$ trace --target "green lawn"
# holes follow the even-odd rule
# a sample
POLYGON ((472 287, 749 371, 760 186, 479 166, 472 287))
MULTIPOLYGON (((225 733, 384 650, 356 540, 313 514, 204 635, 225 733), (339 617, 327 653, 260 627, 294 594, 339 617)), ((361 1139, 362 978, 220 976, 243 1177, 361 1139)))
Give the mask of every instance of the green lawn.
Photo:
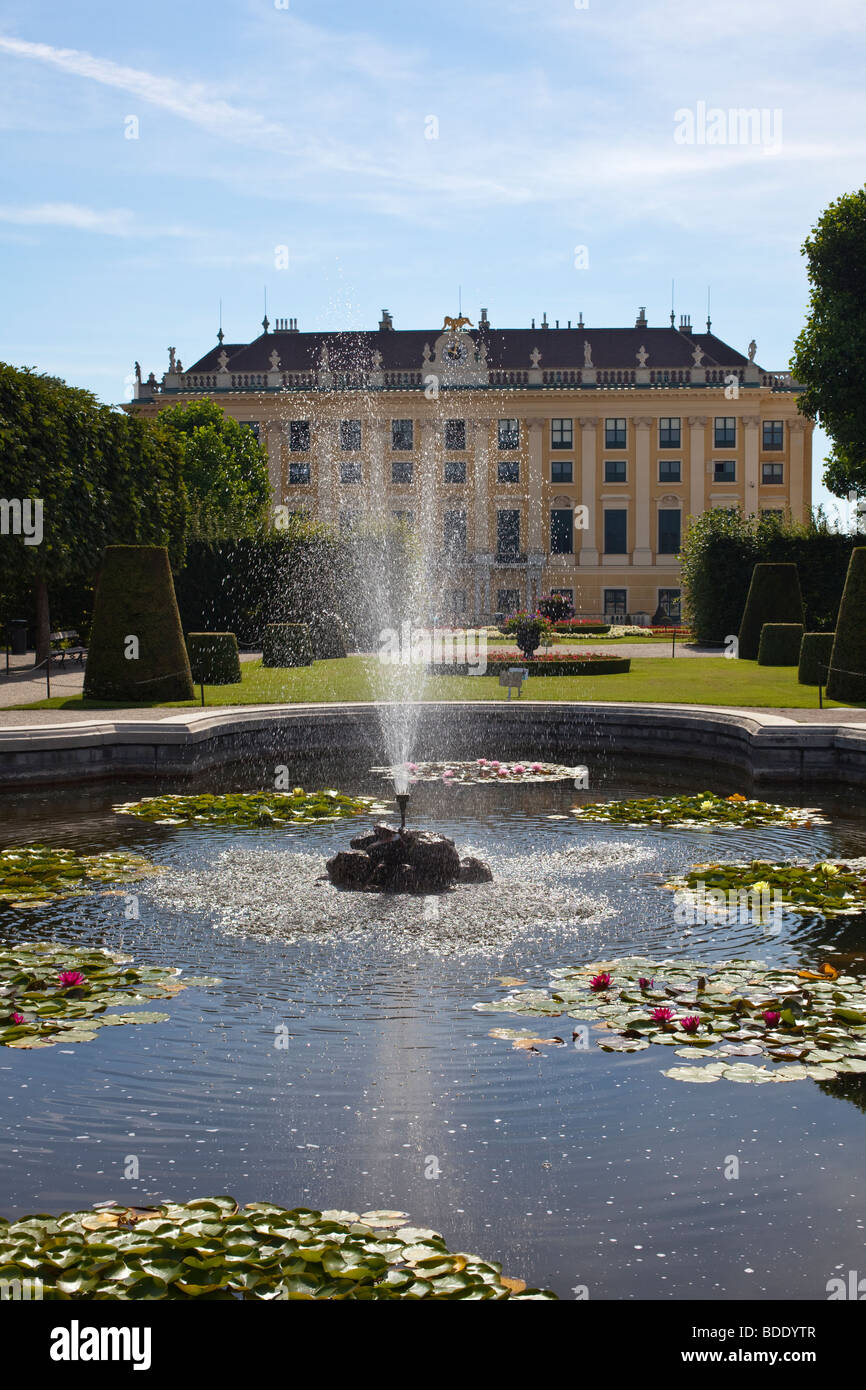
MULTIPOLYGON (((774 708, 818 708, 818 688, 798 685, 795 668, 759 667, 756 662, 711 658, 643 658, 633 661, 631 673, 593 676, 530 677, 524 687, 522 699, 726 705, 774 708)), ((209 707, 246 704, 365 702, 382 697, 382 686, 371 681, 376 675, 376 658, 353 656, 342 660, 318 661, 310 667, 288 670, 263 669, 259 662, 242 662, 243 680, 241 686, 205 687, 205 702, 209 707)), ((448 677, 429 677, 424 692, 424 700, 504 700, 508 692, 498 685, 498 676, 448 677)), ((111 709, 120 706, 76 698, 57 697, 21 707, 30 709, 65 708, 111 709)), ((168 707, 194 708, 198 700, 168 707)), ((829 708, 845 707, 825 700, 829 708)))

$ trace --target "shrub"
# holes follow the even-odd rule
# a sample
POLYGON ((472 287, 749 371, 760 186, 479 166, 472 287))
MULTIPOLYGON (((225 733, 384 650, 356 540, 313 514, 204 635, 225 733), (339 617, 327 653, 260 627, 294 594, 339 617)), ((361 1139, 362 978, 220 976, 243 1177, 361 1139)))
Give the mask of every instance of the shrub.
POLYGON ((602 623, 596 623, 579 619, 567 619, 554 623, 554 629, 556 633, 597 635, 609 633, 610 624, 602 623))
POLYGON ((97 589, 84 686, 85 698, 149 703, 194 698, 189 660, 180 622, 167 549, 160 546, 110 546, 106 549, 97 589))
POLYGON ((263 666, 269 668, 284 668, 311 665, 313 658, 309 629, 306 624, 292 623, 267 625, 263 639, 263 666))
POLYGON ((835 634, 833 633, 807 633, 802 636, 798 668, 798 683, 810 685, 825 685, 835 634))
POLYGON ((541 643, 542 636, 549 628, 541 618, 523 617, 516 627, 515 634, 517 646, 527 659, 531 657, 541 643))
POLYGON ((759 665, 770 666, 798 666, 801 643, 803 636, 803 624, 766 623, 762 628, 757 659, 759 665))
POLYGON ((827 696, 833 700, 855 703, 866 702, 866 547, 858 547, 852 553, 840 608, 831 659, 831 668, 827 682, 827 696))
POLYGON ((349 634, 347 626, 337 613, 323 612, 312 619, 309 625, 314 659, 334 659, 347 657, 349 634))
POLYGON ((756 660, 762 632, 765 623, 777 624, 798 623, 804 626, 804 611, 796 565, 758 563, 754 568, 739 631, 739 655, 741 659, 756 660))
POLYGON ((189 633, 186 640, 194 684, 223 685, 240 683, 242 679, 237 640, 234 633, 189 633))
POLYGON ((540 614, 555 624, 556 623, 573 617, 574 610, 570 602, 564 596, 557 594, 543 595, 538 601, 538 610, 540 614))

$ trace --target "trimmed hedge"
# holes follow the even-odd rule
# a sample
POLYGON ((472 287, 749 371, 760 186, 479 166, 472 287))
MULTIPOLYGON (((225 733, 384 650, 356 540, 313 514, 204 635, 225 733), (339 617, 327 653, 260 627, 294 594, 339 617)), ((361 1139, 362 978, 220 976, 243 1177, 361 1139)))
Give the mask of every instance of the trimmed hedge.
POLYGON ((577 620, 566 620, 554 623, 554 631, 558 633, 577 635, 599 635, 609 633, 611 625, 604 623, 584 623, 577 620))
POLYGON ((797 666, 804 632, 802 624, 767 623, 762 628, 757 661, 759 665, 770 666, 797 666))
POLYGON ((835 637, 835 633, 804 633, 801 644, 798 668, 798 683, 812 685, 825 684, 830 663, 833 644, 835 637))
POLYGON ((93 620, 83 693, 89 699, 150 703, 194 698, 190 664, 180 622, 167 548, 159 546, 118 546, 106 547, 95 600, 93 620))
POLYGON ((755 565, 739 631, 739 658, 749 660, 757 660, 762 630, 765 624, 799 624, 805 626, 804 610, 797 568, 795 564, 780 564, 760 563, 755 565))
POLYGON ((858 547, 852 553, 840 608, 831 659, 831 668, 827 683, 827 697, 842 702, 858 703, 866 702, 866 547, 858 547))
POLYGON ((337 613, 323 612, 314 617, 309 624, 314 659, 321 660, 345 658, 348 652, 349 634, 347 625, 337 613))
POLYGON ((194 684, 221 685, 241 683, 241 673, 237 639, 235 633, 189 633, 186 640, 194 684))
POLYGON ((265 630, 263 640, 263 655, 262 666, 268 668, 285 668, 311 665, 313 658, 309 627, 305 624, 295 623, 269 624, 265 630))

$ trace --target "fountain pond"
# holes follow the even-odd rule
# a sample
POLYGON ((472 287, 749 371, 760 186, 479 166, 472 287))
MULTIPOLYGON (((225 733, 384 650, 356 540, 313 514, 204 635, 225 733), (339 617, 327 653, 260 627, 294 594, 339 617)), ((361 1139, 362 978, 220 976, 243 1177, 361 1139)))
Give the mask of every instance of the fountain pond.
MULTIPOLYGON (((741 1085, 737 1069, 708 1086, 683 1085, 670 1071, 699 1065, 653 1045, 617 1050, 597 1045, 628 1033, 619 997, 605 1001, 588 966, 617 978, 617 961, 637 957, 681 985, 694 961, 710 976, 732 958, 811 975, 855 996, 866 971, 866 915, 824 912, 817 898, 806 908, 690 922, 677 913, 672 885, 686 884, 696 863, 856 862, 866 854, 866 819, 819 796, 823 817, 786 825, 639 825, 577 818, 571 808, 591 800, 711 791, 727 796, 746 790, 729 779, 673 775, 643 783, 611 761, 591 794, 557 778, 477 785, 420 777, 411 788, 410 827, 445 835, 492 869, 492 879, 435 893, 341 893, 326 880, 325 862, 353 836, 372 828, 390 794, 368 760, 292 766, 298 784, 373 799, 340 819, 150 820, 113 809, 149 794, 259 790, 267 781, 223 772, 197 784, 108 784, 20 793, 5 801, 0 848, 41 844, 87 856, 120 853, 157 870, 92 880, 20 907, 0 902, 0 956, 25 942, 51 942, 53 963, 73 965, 97 949, 128 957, 154 981, 179 968, 190 987, 167 993, 147 1027, 102 1027, 43 1048, 2 1046, 0 1209, 5 1216, 78 1208, 112 1199, 140 1206, 230 1192, 235 1199, 332 1210, 397 1209, 443 1234, 449 1248, 478 1251, 563 1298, 821 1299, 834 1272, 862 1265, 864 1080, 858 1068, 805 1075, 788 1085, 741 1085), (593 1008, 542 1006, 565 971, 570 988, 594 993, 593 1008), (606 1027, 609 1004, 619 1031, 606 1027)), ((755 1021, 733 1015, 747 1065, 754 1064, 755 1021)), ((830 1018, 823 1054, 847 1055, 838 1032, 861 1025, 830 1018)), ((678 1050, 700 1042, 683 1032, 678 1050)))

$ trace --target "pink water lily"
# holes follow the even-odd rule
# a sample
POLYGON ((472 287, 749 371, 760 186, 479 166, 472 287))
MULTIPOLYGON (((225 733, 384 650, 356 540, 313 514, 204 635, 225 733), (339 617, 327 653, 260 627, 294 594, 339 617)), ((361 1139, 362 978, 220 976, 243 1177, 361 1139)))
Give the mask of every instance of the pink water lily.
POLYGON ((499 761, 493 759, 489 764, 490 767, 494 769, 499 769, 501 765, 499 761))
POLYGON ((762 1016, 767 1026, 773 1028, 777 1026, 781 1020, 781 1016, 778 1012, 770 1010, 764 1011, 762 1016))
POLYGON ((482 767, 487 766, 487 760, 484 758, 480 758, 477 760, 477 764, 482 767))
POLYGON ((59 982, 61 987, 68 988, 77 987, 87 984, 86 979, 82 973, 72 970, 59 973, 59 982))
POLYGON ((673 1018, 673 1010, 665 1006, 654 1009, 650 1016, 653 1021, 664 1023, 670 1022, 673 1018))
POLYGON ((640 977, 638 983, 642 992, 653 988, 654 983, 654 979, 648 979, 645 977, 640 977))
POLYGON ((612 982, 612 976, 604 970, 590 980, 590 987, 593 991, 598 992, 603 991, 609 988, 612 982))
POLYGON ((25 1020, 24 1016, 16 1012, 12 1014, 12 1020, 14 1024, 19 1025, 24 1024, 25 1020))
POLYGON ((520 764, 516 764, 512 770, 514 774, 523 774, 526 770, 524 766, 520 764))
POLYGON ((542 771, 542 765, 539 763, 533 763, 531 769, 533 773, 538 773, 542 771))
POLYGON ((680 1020, 681 1028, 688 1034, 696 1034, 700 1025, 700 1016, 687 1016, 680 1020))
POLYGON ((509 775, 508 769, 500 767, 497 771, 497 776, 504 778, 509 775))

